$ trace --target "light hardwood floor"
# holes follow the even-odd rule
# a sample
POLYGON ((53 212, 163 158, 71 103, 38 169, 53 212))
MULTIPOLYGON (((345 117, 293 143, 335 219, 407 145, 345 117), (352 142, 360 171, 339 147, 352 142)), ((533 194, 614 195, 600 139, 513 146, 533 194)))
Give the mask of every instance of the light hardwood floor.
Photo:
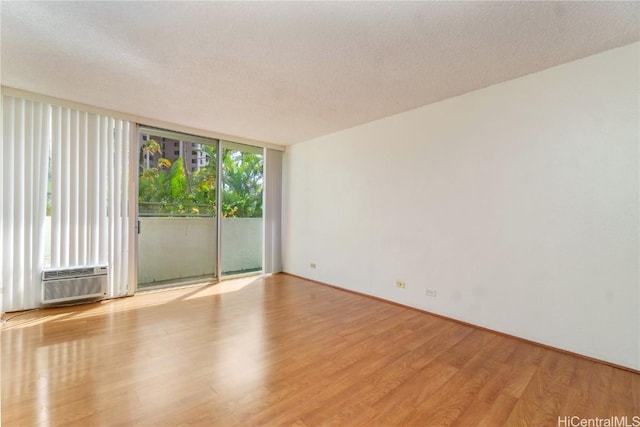
POLYGON ((558 426, 558 417, 601 418, 626 415, 630 424, 640 413, 640 375, 389 303, 343 291, 287 275, 275 276, 151 294, 75 307, 33 311, 10 319, 1 332, 2 394, 2 423, 3 427, 43 425, 69 426, 130 425, 159 426, 195 425, 212 426, 328 425, 493 426, 558 426))

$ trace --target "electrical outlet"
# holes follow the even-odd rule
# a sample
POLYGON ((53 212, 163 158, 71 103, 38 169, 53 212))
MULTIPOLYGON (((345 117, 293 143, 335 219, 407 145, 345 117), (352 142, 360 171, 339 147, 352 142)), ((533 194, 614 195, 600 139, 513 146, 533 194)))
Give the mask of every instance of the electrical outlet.
POLYGON ((310 268, 312 269, 316 269, 317 265, 316 267, 316 263, 310 263, 310 268))
POLYGON ((399 281, 396 281, 396 287, 401 288, 406 288, 406 282, 401 281, 397 280, 399 281))
POLYGON ((425 295, 431 297, 437 297, 437 290, 433 289, 425 289, 425 295))

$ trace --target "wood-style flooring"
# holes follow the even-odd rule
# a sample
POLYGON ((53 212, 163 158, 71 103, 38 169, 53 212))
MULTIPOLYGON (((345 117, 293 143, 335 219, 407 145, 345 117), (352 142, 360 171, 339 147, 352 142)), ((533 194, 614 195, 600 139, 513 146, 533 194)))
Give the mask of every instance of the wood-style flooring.
POLYGON ((156 293, 74 307, 32 311, 9 319, 1 333, 2 426, 264 426, 318 426, 323 425, 406 426, 570 426, 570 417, 576 420, 627 416, 628 424, 640 415, 640 375, 418 311, 286 275, 278 275, 156 293))

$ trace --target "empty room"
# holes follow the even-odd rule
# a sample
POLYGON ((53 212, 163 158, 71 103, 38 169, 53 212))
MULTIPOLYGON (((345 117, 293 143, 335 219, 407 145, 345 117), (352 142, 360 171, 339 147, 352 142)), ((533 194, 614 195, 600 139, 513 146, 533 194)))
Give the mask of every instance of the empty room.
POLYGON ((0 419, 2 426, 559 426, 640 426, 640 2, 328 1, 255 2, 179 1, 0 1, 2 140, 0 151, 0 419))

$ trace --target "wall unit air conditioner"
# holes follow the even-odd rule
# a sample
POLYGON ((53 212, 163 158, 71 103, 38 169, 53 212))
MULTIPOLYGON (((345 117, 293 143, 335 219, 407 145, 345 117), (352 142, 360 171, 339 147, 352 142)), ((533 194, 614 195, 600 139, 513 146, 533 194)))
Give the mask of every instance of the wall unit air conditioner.
POLYGON ((89 299, 95 300, 106 297, 108 278, 108 270, 107 266, 88 266, 86 267, 78 267, 54 269, 47 269, 43 271, 42 304, 48 304, 89 299))

